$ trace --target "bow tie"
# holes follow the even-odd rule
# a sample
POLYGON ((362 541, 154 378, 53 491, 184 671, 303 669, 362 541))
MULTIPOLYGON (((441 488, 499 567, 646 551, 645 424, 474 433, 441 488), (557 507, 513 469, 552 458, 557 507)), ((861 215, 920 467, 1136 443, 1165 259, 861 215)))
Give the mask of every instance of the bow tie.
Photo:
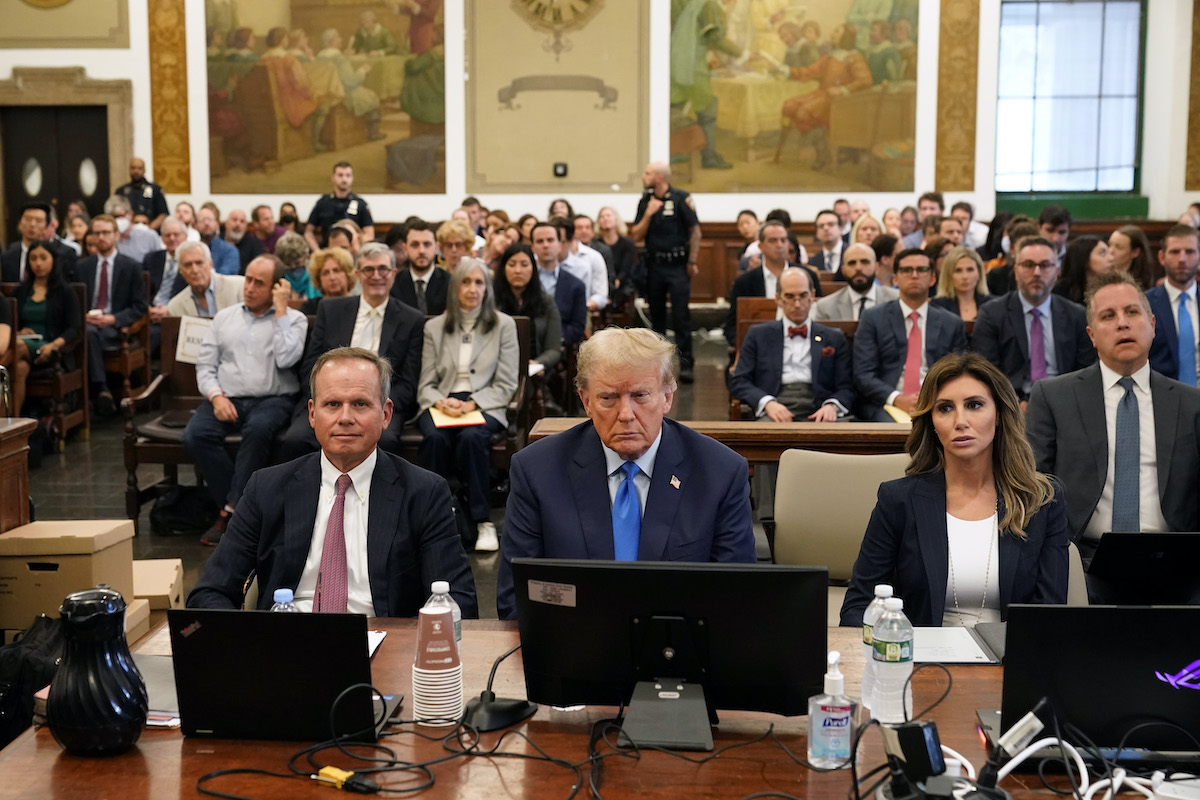
POLYGON ((798 336, 806 339, 808 330, 806 323, 797 327, 792 325, 788 327, 788 338, 794 338, 798 336))

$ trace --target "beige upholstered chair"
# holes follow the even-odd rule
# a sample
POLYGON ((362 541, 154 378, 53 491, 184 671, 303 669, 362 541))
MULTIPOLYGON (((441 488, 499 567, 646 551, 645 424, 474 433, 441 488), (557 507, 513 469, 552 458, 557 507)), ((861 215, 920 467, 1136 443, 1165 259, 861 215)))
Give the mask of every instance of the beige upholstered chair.
POLYGON ((1072 541, 1069 545, 1069 564, 1068 583, 1067 606, 1085 606, 1089 604, 1085 575, 1081 557, 1076 545, 1072 541))

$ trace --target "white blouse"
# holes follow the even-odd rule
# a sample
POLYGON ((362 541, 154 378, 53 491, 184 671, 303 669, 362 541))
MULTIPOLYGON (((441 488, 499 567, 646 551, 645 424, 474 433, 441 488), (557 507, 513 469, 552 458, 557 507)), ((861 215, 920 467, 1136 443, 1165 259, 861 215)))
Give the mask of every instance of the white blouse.
POLYGON ((973 521, 961 520, 947 513, 948 573, 942 626, 969 626, 981 622, 1000 621, 1000 574, 998 550, 998 516, 994 514, 983 520, 973 521))

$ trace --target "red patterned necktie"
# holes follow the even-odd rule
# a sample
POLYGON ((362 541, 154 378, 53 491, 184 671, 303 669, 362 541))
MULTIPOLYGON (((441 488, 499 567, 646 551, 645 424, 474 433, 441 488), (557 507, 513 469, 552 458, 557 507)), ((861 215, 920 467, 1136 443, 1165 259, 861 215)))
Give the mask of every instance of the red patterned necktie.
POLYGON ((97 308, 105 310, 108 303, 109 284, 108 273, 108 262, 106 258, 101 264, 98 279, 97 308))
POLYGON ((808 330, 807 325, 804 324, 799 326, 788 326, 788 334, 789 338, 794 338, 798 336, 806 339, 808 330))
POLYGON ((347 611, 348 592, 347 559, 344 529, 344 517, 345 495, 352 483, 348 474, 342 474, 336 481, 336 495, 328 521, 323 545, 317 585, 317 602, 314 609, 320 612, 343 613, 347 611))
POLYGON ((919 323, 919 313, 915 311, 909 314, 909 318, 913 323, 908 337, 906 358, 904 372, 903 395, 915 395, 919 393, 920 387, 920 377, 922 338, 919 323))

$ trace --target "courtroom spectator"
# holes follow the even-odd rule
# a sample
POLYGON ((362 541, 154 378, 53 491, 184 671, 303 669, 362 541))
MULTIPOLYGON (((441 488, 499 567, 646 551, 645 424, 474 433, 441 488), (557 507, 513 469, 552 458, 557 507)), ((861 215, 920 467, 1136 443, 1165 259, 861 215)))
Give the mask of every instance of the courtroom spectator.
POLYGON ((306 270, 310 285, 316 287, 319 292, 317 296, 307 298, 301 306, 300 311, 306 314, 316 314, 319 305, 325 297, 343 297, 349 295, 356 282, 356 276, 353 259, 347 250, 339 247, 332 247, 317 251, 310 257, 306 270))
MULTIPOLYGON (((911 230, 906 230, 903 239, 905 248, 919 247, 924 240, 928 224, 934 217, 938 222, 945 213, 945 204, 944 197, 941 192, 929 191, 924 193, 919 197, 915 216, 911 230)), ((907 228, 905 217, 912 207, 907 207, 901 212, 902 218, 902 229, 907 228)))
POLYGON ((966 626, 1003 620, 1010 603, 1066 603, 1069 541, 1063 490, 1036 469, 1019 404, 1007 379, 992 365, 976 354, 962 353, 945 356, 932 367, 922 387, 906 449, 911 458, 905 477, 880 484, 876 505, 864 535, 840 613, 841 625, 859 626, 876 584, 889 583, 904 600, 905 613, 915 626, 966 626))
POLYGON ((853 224, 850 234, 850 243, 861 243, 870 246, 878 236, 883 233, 882 224, 874 217, 868 213, 863 213, 853 224))
POLYGON ((465 230, 470 231, 470 237, 465 241, 466 255, 474 255, 485 245, 486 241, 483 237, 475 232, 475 226, 473 222, 474 217, 469 209, 461 207, 454 210, 451 215, 449 222, 458 222, 462 224, 465 230))
POLYGON ((521 233, 521 240, 527 243, 531 243, 531 234, 533 226, 539 221, 535 215, 526 213, 521 216, 517 221, 517 225, 521 233))
POLYGON ((532 230, 532 248, 537 260, 539 280, 544 291, 554 298, 560 313, 563 335, 563 346, 571 346, 583 338, 587 321, 586 287, 578 278, 563 269, 559 261, 561 250, 561 230, 556 226, 547 222, 538 222, 532 230))
POLYGON ((877 266, 874 249, 862 244, 854 244, 847 249, 842 269, 847 285, 817 302, 813 312, 813 318, 818 321, 833 320, 853 320, 860 321, 864 312, 898 298, 900 293, 889 285, 882 285, 876 280, 877 266))
POLYGON ((609 327, 595 333, 580 349, 577 383, 580 398, 589 420, 563 432, 530 444, 513 457, 497 586, 497 611, 503 620, 516 613, 511 561, 517 557, 751 563, 756 560, 746 460, 724 445, 666 417, 675 396, 679 370, 677 350, 666 338, 647 329, 609 327))
POLYGON ((1042 208, 1037 221, 1040 235, 1051 243, 1060 262, 1064 254, 1069 236, 1072 217, 1068 209, 1060 205, 1050 204, 1042 208))
POLYGON ((224 225, 224 234, 225 240, 234 245, 239 255, 239 274, 244 273, 244 269, 252 259, 266 251, 263 244, 255 235, 248 235, 249 221, 243 209, 232 209, 227 216, 224 225))
POLYGON ((200 235, 195 229, 196 213, 195 208, 190 202, 184 201, 179 201, 174 210, 174 216, 183 223, 187 232, 187 239, 195 241, 199 241, 200 235))
POLYGON ((876 257, 876 282, 882 286, 891 288, 894 283, 894 257, 901 247, 901 242, 899 238, 889 233, 884 233, 877 237, 871 245, 876 257))
POLYGON ((85 257, 75 264, 75 279, 84 282, 89 309, 86 320, 88 375, 96 410, 102 417, 115 413, 115 401, 108 387, 104 361, 105 350, 118 344, 122 329, 142 318, 148 310, 145 285, 141 264, 119 253, 116 245, 118 234, 116 219, 103 213, 92 220, 91 233, 96 239, 97 254, 85 257))
POLYGON ((241 608, 245 584, 255 575, 259 588, 258 609, 269 610, 276 588, 294 589, 296 606, 303 611, 342 612, 388 617, 417 616, 432 580, 447 580, 464 618, 478 617, 474 580, 455 528, 451 496, 443 480, 391 454, 378 450, 377 442, 396 414, 389 401, 390 368, 386 360, 364 349, 340 348, 324 354, 315 366, 309 383, 313 401, 307 417, 323 452, 257 472, 247 484, 241 512, 234 515, 223 543, 209 559, 187 601, 190 607, 241 608), (344 581, 325 581, 333 571, 344 572, 344 581))
POLYGON ((307 240, 298 234, 287 232, 276 244, 276 257, 284 264, 287 271, 284 276, 293 294, 291 299, 304 300, 320 295, 319 290, 311 283, 308 270, 310 252, 307 240))
POLYGON ((83 255, 82 248, 83 241, 88 229, 90 221, 90 216, 86 214, 72 214, 67 219, 67 232, 65 238, 67 241, 72 242, 81 249, 79 255, 83 255))
POLYGON ((635 265, 638 257, 637 248, 629 237, 626 224, 616 210, 608 205, 599 210, 596 220, 598 231, 598 239, 608 246, 613 254, 613 267, 609 273, 613 289, 611 298, 614 306, 623 307, 628 297, 637 293, 634 283, 635 265))
MULTIPOLYGON (((325 297, 316 310, 316 319, 300 362, 300 396, 292 412, 292 419, 282 438, 283 457, 290 459, 318 449, 319 443, 309 422, 309 402, 312 398, 306 382, 318 360, 326 352, 341 347, 361 348, 384 357, 390 364, 393 377, 388 394, 394 414, 380 436, 379 444, 386 452, 399 453, 402 426, 416 413, 416 391, 419 374, 425 315, 392 296, 391 291, 396 275, 394 256, 385 244, 373 242, 363 246, 355 270, 362 292, 360 297, 325 297)), ((340 252, 336 247, 318 253, 340 252)))
POLYGON ((934 285, 936 285, 937 277, 940 273, 945 256, 955 247, 953 242, 940 236, 936 236, 927 240, 922 249, 924 253, 928 256, 933 267, 935 276, 934 285))
POLYGON ((297 210, 294 204, 290 202, 285 202, 281 204, 279 214, 279 225, 284 227, 286 230, 300 234, 304 233, 303 226, 299 218, 297 210))
POLYGON ((126 198, 131 205, 131 217, 144 216, 148 227, 157 232, 161 230, 161 224, 168 216, 168 206, 161 187, 146 178, 145 163, 143 159, 135 157, 130 159, 129 170, 130 181, 117 188, 116 193, 126 198))
POLYGON ((1151 369, 1148 359, 1155 326, 1149 302, 1128 274, 1115 271, 1097 278, 1087 297, 1088 332, 1100 360, 1096 365, 1035 384, 1027 410, 1028 435, 1040 471, 1058 476, 1065 488, 1070 532, 1086 562, 1106 532, 1196 531, 1200 522, 1200 391, 1151 369))
POLYGON ((990 294, 1001 295, 1017 289, 1014 265, 1021 242, 1027 238, 1039 237, 1038 227, 1032 220, 1023 216, 1017 216, 1012 219, 1006 229, 1006 233, 1009 243, 1007 251, 999 258, 985 264, 990 294))
POLYGON ((351 220, 345 219, 334 224, 330 230, 328 247, 341 246, 348 250, 353 258, 357 257, 364 243, 363 233, 361 227, 351 220))
POLYGON ((804 419, 820 422, 831 422, 850 413, 854 403, 851 353, 845 336, 839 330, 810 321, 809 314, 814 298, 808 273, 796 267, 787 267, 776 283, 776 300, 784 319, 752 325, 745 338, 729 383, 730 394, 750 406, 757 419, 782 422, 804 419))
MULTIPOLYGON (((788 267, 786 230, 781 223, 771 220, 759 227, 759 243, 762 266, 745 271, 735 279, 727 295, 728 310, 723 328, 725 337, 730 349, 737 346, 738 318, 737 314, 738 300, 742 297, 777 298, 777 282, 784 269, 788 267)), ((805 265, 800 267, 809 277, 809 292, 820 281, 815 271, 805 265)), ((731 351, 731 362, 736 353, 731 351)))
MULTIPOLYGON (((22 205, 21 214, 18 220, 18 231, 19 239, 0 255, 0 277, 5 282, 15 283, 24 280, 27 276, 27 250, 36 242, 48 241, 48 230, 51 217, 53 212, 48 204, 35 201, 22 205)), ((76 256, 70 249, 52 242, 47 243, 65 280, 69 280, 73 272, 76 256)))
POLYGON ((1150 364, 1154 370, 1192 386, 1197 385, 1197 365, 1199 361, 1197 348, 1200 314, 1197 310, 1196 276, 1200 258, 1200 239, 1195 228, 1185 225, 1174 225, 1166 232, 1158 258, 1165 272, 1165 281, 1146 292, 1151 311, 1155 319, 1154 338, 1150 353, 1150 364))
POLYGON ((421 463, 446 478, 458 475, 467 499, 465 511, 477 534, 475 549, 485 552, 496 551, 499 545, 494 525, 490 520, 490 467, 489 453, 492 437, 503 433, 507 427, 506 408, 517 390, 519 371, 527 368, 519 362, 519 347, 515 323, 509 315, 497 311, 485 264, 476 258, 462 258, 452 275, 445 313, 425 325, 418 398, 421 411, 417 421, 423 437, 420 447, 421 463), (452 419, 479 410, 483 415, 483 424, 439 428, 431 414, 431 408, 452 419))
POLYGON ((985 243, 988 233, 988 227, 982 223, 974 220, 974 208, 969 202, 959 201, 952 205, 950 215, 959 221, 963 231, 961 245, 976 250, 985 243))
POLYGON ((150 277, 150 318, 152 323, 157 324, 168 315, 167 306, 171 298, 184 289, 187 283, 179 272, 178 255, 178 247, 186 241, 186 232, 182 223, 174 217, 169 217, 163 221, 160 232, 163 248, 148 254, 142 264, 144 272, 150 277))
POLYGON ((1109 236, 1107 244, 1114 263, 1114 268, 1131 274, 1143 290, 1147 291, 1155 286, 1156 282, 1149 241, 1141 228, 1133 225, 1125 225, 1118 228, 1109 236))
POLYGON ((76 258, 82 253, 80 245, 73 240, 65 237, 59 231, 59 221, 55 208, 51 204, 49 222, 47 226, 46 235, 53 248, 65 253, 69 250, 76 258))
POLYGON ((226 275, 238 275, 241 271, 238 249, 219 237, 219 226, 216 211, 202 206, 197 212, 195 226, 200 236, 200 240, 206 244, 212 254, 213 267, 216 272, 226 275))
POLYGON ((928 304, 928 291, 936 279, 928 255, 911 247, 897 255, 895 272, 900 298, 863 311, 856 333, 853 358, 856 392, 861 410, 858 416, 866 420, 886 422, 893 420, 883 405, 893 406, 910 414, 916 406, 921 383, 928 369, 947 353, 965 350, 966 344, 962 320, 949 312, 928 304))
POLYGON ((506 229, 502 226, 487 229, 485 233, 486 244, 478 256, 487 265, 489 270, 494 274, 499 267, 503 254, 513 242, 509 239, 506 229))
POLYGON ((761 224, 755 212, 750 209, 744 209, 738 213, 736 220, 736 226, 745 243, 739 253, 739 259, 749 255, 755 255, 757 250, 759 229, 761 224))
POLYGON ((275 255, 275 246, 278 241, 289 229, 277 223, 270 205, 261 204, 254 207, 252 212, 253 222, 253 234, 261 243, 265 252, 275 255))
POLYGON ((572 219, 574 227, 575 240, 579 245, 588 247, 596 251, 603 258, 605 273, 605 288, 606 298, 610 298, 613 279, 613 272, 615 264, 613 251, 599 238, 595 223, 591 218, 583 214, 577 214, 572 219))
POLYGON ((547 215, 547 219, 551 219, 557 217, 569 218, 574 216, 574 210, 570 202, 565 198, 557 198, 549 204, 547 215))
POLYGON ((590 311, 601 310, 608 306, 609 298, 608 265, 597 250, 580 242, 575 236, 576 224, 573 218, 555 218, 550 221, 559 226, 562 232, 562 252, 560 265, 584 281, 583 274, 588 275, 584 285, 588 291, 587 305, 590 311), (586 270, 581 266, 586 263, 586 270))
MULTIPOLYGON (((24 336, 39 335, 43 340, 31 350, 25 341, 17 340, 12 384, 13 402, 9 416, 20 416, 24 402, 27 377, 33 369, 50 366, 54 358, 62 359, 64 369, 71 370, 76 367, 71 351, 83 332, 79 327, 80 311, 75 291, 66 282, 63 268, 56 258, 56 253, 44 242, 32 242, 27 251, 28 272, 16 289, 17 316, 20 326, 17 333, 24 336)), ((32 412, 36 416, 43 416, 40 409, 32 412)))
MULTIPOLYGON (((809 265, 816 269, 815 265, 809 264, 809 257, 806 249, 798 240, 792 230, 793 221, 788 211, 782 208, 777 208, 769 211, 763 218, 763 224, 772 221, 776 221, 784 225, 788 232, 789 241, 795 244, 796 252, 788 254, 789 263, 809 265)), ((739 265, 739 271, 745 271, 740 260, 739 265)), ((847 243, 843 236, 843 246, 847 243)))
POLYGON ((397 269, 402 271, 407 265, 407 252, 405 246, 405 241, 407 233, 407 222, 390 226, 384 238, 384 242, 393 252, 396 259, 397 269))
POLYGON ((938 226, 938 236, 949 241, 956 247, 961 246, 963 242, 963 227, 961 221, 952 216, 941 217, 938 226))
POLYGON ((1076 303, 1082 304, 1087 286, 1095 276, 1111 272, 1114 268, 1114 262, 1106 243, 1099 237, 1089 235, 1077 237, 1068 245, 1061 262, 1060 278, 1055 285, 1054 292, 1068 298, 1076 303))
POLYGON ((128 198, 121 195, 112 195, 104 203, 104 213, 112 217, 116 222, 118 234, 117 241, 117 252, 134 261, 140 266, 149 253, 162 249, 163 245, 158 235, 146 225, 134 222, 128 198))
POLYGON ((243 302, 220 310, 205 334, 196 365, 197 386, 205 398, 188 422, 181 441, 206 479, 210 497, 221 510, 218 518, 200 539, 202 545, 217 546, 250 476, 268 463, 275 434, 287 424, 300 387, 294 368, 302 356, 308 325, 306 316, 287 306, 292 291, 284 277, 286 266, 276 256, 262 255, 246 267, 243 302), (225 439, 234 433, 242 436, 235 459, 229 459, 225 439))
POLYGON ((562 348, 561 317, 553 299, 542 288, 536 276, 535 256, 528 244, 514 243, 507 248, 499 260, 493 279, 497 310, 512 316, 525 316, 531 319, 531 352, 537 354, 529 361, 543 364, 547 370, 555 366, 561 358, 562 348))
POLYGON ((974 250, 966 247, 956 247, 949 252, 943 262, 938 283, 936 296, 931 300, 932 305, 942 308, 955 314, 966 322, 975 320, 980 306, 992 299, 983 276, 983 262, 974 250))
POLYGON ((818 212, 815 221, 816 239, 821 249, 808 260, 808 265, 821 272, 834 273, 841 267, 843 243, 838 215, 834 211, 826 209, 818 212))
POLYGON ((1004 211, 997 211, 990 222, 984 243, 977 249, 985 263, 986 268, 988 261, 1007 255, 1009 245, 1006 241, 1008 223, 1016 216, 1012 212, 1004 211))
POLYGON ((1058 272, 1051 243, 1039 237, 1030 237, 1023 240, 1017 251, 1016 278, 1018 289, 1002 296, 979 311, 972 338, 973 348, 1008 376, 1018 396, 1023 400, 1029 398, 1033 385, 1044 378, 1065 374, 1089 365, 1095 360, 1095 353, 1085 333, 1086 321, 1083 307, 1053 292, 1058 272))
POLYGON ((900 211, 893 207, 886 209, 882 216, 882 224, 884 229, 884 233, 894 236, 898 239, 901 238, 901 222, 900 211))
MULTIPOLYGON (((304 229, 304 237, 312 250, 321 249, 322 244, 328 237, 335 223, 345 219, 350 219, 359 225, 365 240, 373 241, 375 237, 373 217, 365 199, 353 192, 354 171, 350 162, 340 161, 334 165, 331 177, 333 191, 320 197, 314 205, 304 229)), ((284 214, 281 206, 281 224, 287 224, 283 219, 284 214)))
POLYGON ((900 212, 899 233, 899 237, 902 241, 907 237, 919 229, 920 220, 917 209, 911 206, 905 206, 900 212))
POLYGON ((393 288, 393 295, 427 315, 438 316, 445 311, 450 277, 446 271, 435 267, 437 245, 432 225, 419 218, 410 218, 406 225, 406 239, 407 267, 397 275, 393 288))
POLYGON ((212 318, 222 309, 243 302, 243 291, 244 279, 241 275, 226 276, 214 271, 209 250, 202 242, 183 242, 177 249, 179 263, 178 270, 187 285, 174 296, 167 304, 168 315, 174 317, 192 316, 212 318))
POLYGON ((452 274, 462 258, 470 254, 474 249, 474 243, 475 235, 468 223, 461 220, 451 219, 439 226, 436 235, 438 247, 442 260, 439 266, 443 269, 452 274))

